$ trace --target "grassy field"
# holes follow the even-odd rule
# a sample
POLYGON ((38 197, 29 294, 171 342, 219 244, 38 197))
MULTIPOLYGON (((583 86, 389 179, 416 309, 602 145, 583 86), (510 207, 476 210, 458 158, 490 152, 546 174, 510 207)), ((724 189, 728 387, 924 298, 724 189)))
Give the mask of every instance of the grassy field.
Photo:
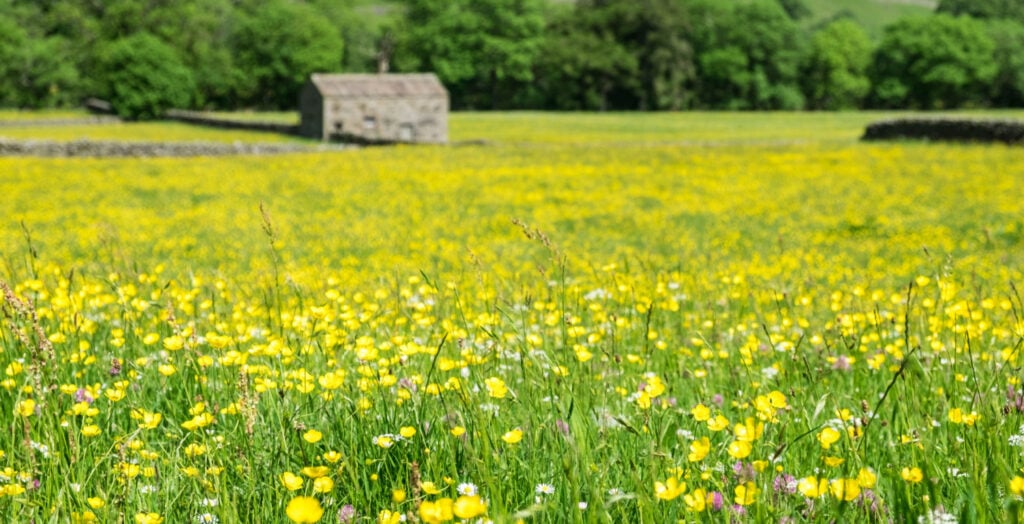
POLYGON ((815 28, 839 16, 847 15, 851 17, 863 26, 872 37, 879 38, 885 26, 890 24, 903 17, 912 16, 925 16, 933 13, 938 2, 931 0, 806 0, 806 4, 812 14, 801 22, 808 26, 815 28))
MULTIPOLYGON (((1020 381, 1024 306, 1018 289, 1024 273, 1024 149, 999 145, 857 142, 864 125, 882 114, 453 114, 452 139, 485 141, 484 145, 398 147, 277 156, 138 160, 0 158, 5 211, 0 228, 2 299, 0 409, 11 423, 0 434, 0 515, 10 522, 559 522, 931 522, 1004 522, 1021 517, 1024 491, 1024 394, 1020 381)), ((186 132, 187 126, 152 124, 153 136, 186 132)))
MULTIPOLYGON (((226 130, 172 122, 112 122, 102 123, 86 122, 55 126, 40 122, 39 125, 0 126, 0 138, 24 140, 43 140, 66 141, 76 140, 123 141, 142 141, 191 142, 195 141, 232 143, 237 142, 254 143, 309 142, 301 138, 277 133, 241 130, 226 130)), ((9 115, 5 113, 0 113, 0 120, 9 115)))

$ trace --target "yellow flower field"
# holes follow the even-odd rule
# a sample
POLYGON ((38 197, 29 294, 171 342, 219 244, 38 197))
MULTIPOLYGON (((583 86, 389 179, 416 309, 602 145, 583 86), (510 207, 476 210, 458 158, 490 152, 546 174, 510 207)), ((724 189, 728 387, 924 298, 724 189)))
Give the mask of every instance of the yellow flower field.
POLYGON ((911 521, 946 517, 995 522, 1021 515, 1024 492, 1024 394, 1020 380, 1024 306, 1020 292, 1024 263, 1024 149, 1010 146, 856 142, 864 123, 882 115, 749 114, 555 115, 533 114, 453 114, 452 138, 485 142, 454 146, 411 146, 275 156, 166 159, 0 159, 4 212, 1 233, 0 411, 10 423, 0 434, 0 513, 13 522, 500 522, 911 521))

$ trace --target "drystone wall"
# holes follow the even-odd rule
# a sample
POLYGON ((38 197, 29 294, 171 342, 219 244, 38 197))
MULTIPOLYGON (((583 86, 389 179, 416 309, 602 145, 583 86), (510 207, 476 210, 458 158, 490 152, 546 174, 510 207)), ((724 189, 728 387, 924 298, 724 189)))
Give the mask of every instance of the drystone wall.
POLYGON ((228 129, 246 130, 270 132, 292 135, 299 135, 299 126, 272 122, 236 120, 212 117, 207 114, 200 112, 180 110, 169 110, 166 115, 166 119, 204 126, 228 129))
POLYGON ((1024 145, 1024 122, 1013 120, 989 120, 954 118, 906 118, 874 122, 867 127, 862 140, 881 140, 920 139, 938 141, 984 142, 996 142, 1024 145))
POLYGON ((73 157, 181 157, 271 154, 342 150, 352 146, 334 145, 270 144, 195 142, 137 142, 84 140, 64 141, 36 140, 16 140, 0 138, 0 156, 73 157))

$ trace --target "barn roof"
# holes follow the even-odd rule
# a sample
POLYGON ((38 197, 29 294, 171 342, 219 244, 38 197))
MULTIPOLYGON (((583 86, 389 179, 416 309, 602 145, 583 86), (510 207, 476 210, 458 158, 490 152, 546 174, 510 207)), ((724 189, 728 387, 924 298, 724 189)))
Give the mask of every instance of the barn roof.
POLYGON ((312 74, 310 80, 323 97, 402 97, 447 96, 447 91, 436 76, 431 73, 420 73, 416 74, 312 74))

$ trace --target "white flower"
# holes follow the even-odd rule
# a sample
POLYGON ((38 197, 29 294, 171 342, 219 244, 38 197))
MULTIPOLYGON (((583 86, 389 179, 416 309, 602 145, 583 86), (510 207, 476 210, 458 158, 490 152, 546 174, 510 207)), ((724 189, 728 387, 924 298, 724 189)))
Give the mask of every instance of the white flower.
POLYGON ((549 495, 554 494, 555 490, 554 486, 550 484, 544 483, 539 483, 535 488, 535 492, 540 495, 549 495))
POLYGON ((457 487, 457 491, 460 495, 469 496, 474 496, 478 493, 478 489, 476 485, 471 483, 460 483, 457 487))
POLYGON ((33 448, 46 458, 49 458, 50 455, 49 448, 47 445, 35 442, 36 441, 31 441, 30 444, 32 448, 33 448))
POLYGON ((578 502, 577 506, 579 510, 584 511, 588 508, 588 503, 585 501, 582 501, 578 502))
POLYGON ((217 516, 209 513, 205 513, 196 516, 196 521, 200 524, 218 524, 219 520, 217 516))
POLYGON ((927 514, 919 516, 917 520, 918 524, 958 524, 956 516, 950 513, 946 512, 942 506, 939 506, 927 514))

